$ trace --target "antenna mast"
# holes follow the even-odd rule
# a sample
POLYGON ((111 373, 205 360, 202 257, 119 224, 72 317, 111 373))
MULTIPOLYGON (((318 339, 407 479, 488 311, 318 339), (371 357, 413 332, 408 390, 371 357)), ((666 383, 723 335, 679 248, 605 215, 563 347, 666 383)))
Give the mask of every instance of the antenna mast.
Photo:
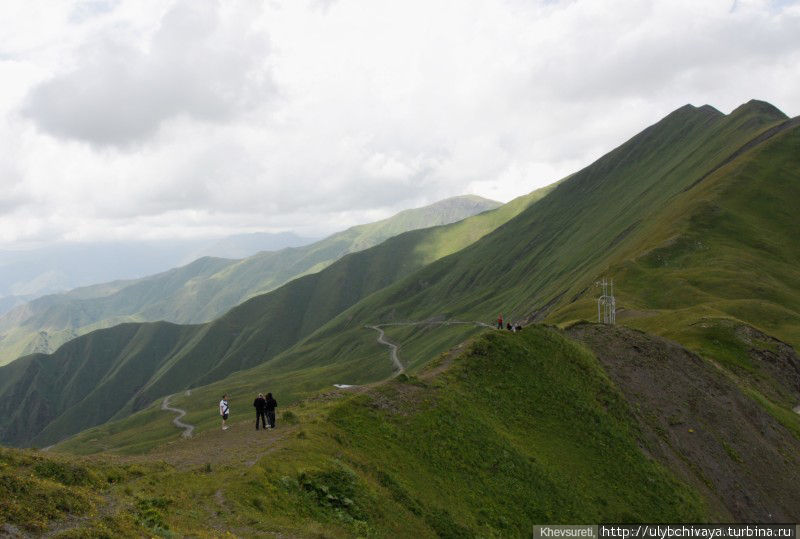
POLYGON ((613 278, 609 282, 604 276, 602 280, 597 282, 596 285, 601 287, 602 291, 602 295, 597 299, 598 317, 598 323, 611 324, 615 324, 616 314, 616 305, 615 298, 613 294, 613 278))

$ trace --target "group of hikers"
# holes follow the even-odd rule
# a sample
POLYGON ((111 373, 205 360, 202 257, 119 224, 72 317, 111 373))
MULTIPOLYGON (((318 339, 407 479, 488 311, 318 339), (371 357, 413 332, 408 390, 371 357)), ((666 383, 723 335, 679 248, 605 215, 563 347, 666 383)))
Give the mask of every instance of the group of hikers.
MULTIPOLYGON (((256 422, 255 427, 258 431, 260 424, 264 430, 268 429, 274 429, 276 420, 275 411, 277 404, 271 393, 267 393, 266 397, 260 392, 254 401, 253 405, 256 411, 256 422)), ((229 398, 227 394, 224 394, 219 404, 219 411, 222 418, 222 430, 228 430, 227 422, 229 415, 229 398)))
MULTIPOLYGON (((522 327, 518 322, 513 325, 509 322, 506 323, 506 330, 514 332, 522 330, 522 327)), ((502 313, 500 313, 497 320, 497 328, 503 330, 503 317, 502 313)))

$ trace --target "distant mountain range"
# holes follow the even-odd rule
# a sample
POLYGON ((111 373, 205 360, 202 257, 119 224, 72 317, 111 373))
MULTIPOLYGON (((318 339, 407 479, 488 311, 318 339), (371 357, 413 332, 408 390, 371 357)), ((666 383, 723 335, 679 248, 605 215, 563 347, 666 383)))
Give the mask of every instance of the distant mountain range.
POLYGON ((138 278, 173 268, 205 256, 228 258, 243 258, 261 251, 270 251, 313 243, 314 239, 301 237, 291 232, 240 234, 212 240, 204 239, 100 242, 92 243, 69 243, 27 250, 7 251, 0 250, 0 315, 16 306, 46 294, 61 293, 75 288, 114 280, 138 278))
MULTIPOLYGON (((497 202, 474 196, 462 196, 441 201, 425 207, 403 211, 392 217, 373 223, 357 226, 305 246, 264 252, 239 260, 204 257, 179 268, 136 280, 118 281, 80 288, 67 293, 45 296, 19 306, 0 317, 0 366, 25 354, 37 352, 49 353, 74 337, 102 327, 109 327, 120 323, 164 320, 177 323, 199 323, 209 321, 250 297, 273 289, 298 276, 318 271, 346 254, 368 248, 404 231, 450 223, 499 206, 497 202)), ((289 234, 280 236, 243 235, 203 249, 230 254, 245 252, 269 241, 277 244, 296 241, 301 238, 289 234)), ((134 252, 127 251, 126 256, 111 257, 118 265, 134 252)))

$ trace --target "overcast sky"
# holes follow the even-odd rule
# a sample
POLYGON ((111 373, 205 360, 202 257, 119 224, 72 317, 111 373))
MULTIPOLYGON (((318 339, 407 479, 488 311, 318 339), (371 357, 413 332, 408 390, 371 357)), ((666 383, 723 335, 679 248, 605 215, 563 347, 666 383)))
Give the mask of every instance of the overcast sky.
POLYGON ((800 2, 711 0, 619 1, 325 0, 259 1, 163 0, 2 1, 0 11, 0 249, 63 241, 208 236, 238 232, 288 230, 317 235, 459 194, 472 193, 505 201, 576 171, 681 105, 711 104, 726 113, 751 98, 766 99, 791 116, 800 115, 800 2))

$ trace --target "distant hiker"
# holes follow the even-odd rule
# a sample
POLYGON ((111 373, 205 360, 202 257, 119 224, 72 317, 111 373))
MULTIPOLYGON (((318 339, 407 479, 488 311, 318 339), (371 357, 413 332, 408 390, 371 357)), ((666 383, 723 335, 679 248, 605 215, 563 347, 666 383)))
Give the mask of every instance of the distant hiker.
POLYGON ((509 321, 506 326, 506 329, 510 331, 514 331, 513 330, 512 326, 509 321))
POLYGON ((518 323, 515 327, 515 331, 518 332, 522 330, 522 326, 519 324, 518 323))
POLYGON ((273 398, 272 393, 268 393, 265 402, 265 406, 266 414, 268 422, 268 427, 272 429, 275 428, 275 410, 277 406, 277 401, 273 398))
POLYGON ((498 327, 498 329, 503 329, 503 319, 502 314, 499 314, 497 321, 498 327))
POLYGON ((229 416, 229 412, 228 395, 224 394, 219 404, 219 408, 220 414, 222 418, 222 430, 227 430, 228 428, 226 423, 229 416))
POLYGON ((256 422, 255 426, 256 430, 259 430, 259 419, 264 429, 267 429, 266 417, 265 413, 266 409, 266 401, 263 395, 263 393, 259 393, 258 397, 254 401, 253 405, 256 410, 256 422))

